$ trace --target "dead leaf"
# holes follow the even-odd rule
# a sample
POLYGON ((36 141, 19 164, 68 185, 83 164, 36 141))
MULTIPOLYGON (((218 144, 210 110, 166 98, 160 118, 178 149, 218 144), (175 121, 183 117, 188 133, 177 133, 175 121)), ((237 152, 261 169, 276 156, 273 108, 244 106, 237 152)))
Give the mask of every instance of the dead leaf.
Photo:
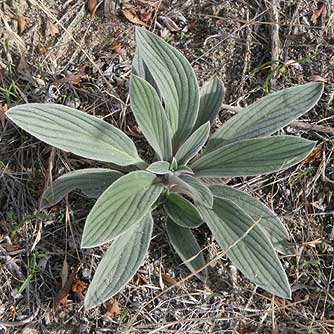
POLYGON ((320 82, 327 83, 327 80, 321 76, 317 75, 313 75, 309 77, 309 80, 312 81, 316 81, 320 82))
POLYGON ((107 18, 113 18, 115 15, 115 0, 105 0, 104 3, 104 16, 107 18))
POLYGON ((2 83, 5 78, 5 70, 2 68, 0 68, 0 80, 2 83))
POLYGON ((63 288, 66 283, 68 278, 68 263, 65 255, 62 268, 61 273, 62 286, 63 288))
POLYGON ((60 289, 55 298, 54 303, 54 311, 57 311, 61 305, 67 305, 68 301, 68 296, 71 290, 72 285, 75 279, 78 269, 77 269, 69 276, 66 282, 62 288, 60 289))
POLYGON ((20 76, 20 78, 24 80, 29 81, 32 79, 31 68, 29 64, 28 64, 23 56, 22 58, 21 56, 20 61, 17 67, 17 72, 20 76))
POLYGON ((300 42, 303 41, 304 37, 304 34, 302 33, 300 34, 291 34, 286 36, 286 39, 292 41, 296 42, 300 42))
POLYGON ((20 36, 23 32, 26 26, 26 21, 23 15, 17 17, 18 29, 18 33, 20 36))
POLYGON ((122 10, 122 12, 125 18, 130 22, 136 25, 147 27, 149 26, 144 22, 136 15, 135 11, 127 7, 122 10))
POLYGON ((81 66, 76 73, 73 73, 69 74, 63 78, 56 81, 58 83, 66 83, 73 84, 75 85, 80 83, 85 75, 86 68, 85 66, 81 66))
POLYGON ((318 19, 322 13, 325 7, 325 4, 323 4, 320 8, 319 10, 314 10, 311 18, 311 23, 312 21, 313 25, 316 25, 318 20, 318 19))
POLYGON ((166 16, 159 16, 159 20, 165 25, 170 32, 177 32, 181 31, 181 29, 173 20, 166 16))
POLYGON ((313 150, 302 162, 304 164, 308 164, 312 162, 321 157, 323 149, 323 143, 317 145, 313 150))
POLYGON ((6 103, 2 105, 0 103, 0 123, 3 129, 4 129, 5 125, 6 113, 8 109, 8 107, 6 103))
POLYGON ((162 274, 161 276, 164 281, 169 285, 175 285, 179 283, 173 278, 167 274, 162 274))
POLYGON ((47 19, 46 26, 46 36, 48 36, 55 37, 58 33, 59 35, 59 29, 50 21, 52 20, 47 19))
POLYGON ((78 279, 73 283, 72 288, 72 292, 76 293, 79 296, 80 300, 84 300, 84 298, 86 291, 87 287, 87 283, 86 283, 79 279, 78 279))
POLYGON ((19 245, 17 245, 6 243, 7 244, 2 244, 2 245, 6 250, 9 253, 11 253, 19 250, 23 248, 19 245))
POLYGON ((97 0, 88 0, 87 5, 88 10, 91 15, 93 16, 95 13, 97 9, 97 0))
POLYGON ((122 44, 118 42, 113 42, 111 46, 112 50, 113 50, 121 57, 124 62, 126 59, 124 55, 124 53, 122 49, 122 44))
POLYGON ((115 317, 120 315, 121 314, 121 310, 118 301, 115 299, 114 298, 111 304, 110 302, 107 306, 107 310, 105 314, 106 317, 115 317))
POLYGON ((138 286, 142 283, 141 282, 144 284, 149 284, 148 280, 140 274, 138 272, 136 275, 135 285, 138 286))
POLYGON ((44 56, 46 53, 46 48, 42 46, 40 46, 37 48, 37 52, 40 56, 44 56))

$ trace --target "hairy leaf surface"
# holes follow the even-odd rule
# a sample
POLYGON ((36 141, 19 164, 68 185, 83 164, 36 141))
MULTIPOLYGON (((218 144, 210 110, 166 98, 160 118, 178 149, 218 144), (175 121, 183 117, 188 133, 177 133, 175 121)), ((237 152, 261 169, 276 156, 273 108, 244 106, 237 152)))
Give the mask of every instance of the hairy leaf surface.
POLYGON ((161 175, 165 174, 170 173, 170 163, 166 161, 156 161, 158 162, 154 162, 147 167, 147 170, 155 174, 161 175))
POLYGON ((40 140, 65 151, 71 152, 80 156, 101 161, 111 162, 121 166, 131 165, 142 161, 138 155, 135 145, 122 131, 102 120, 78 110, 58 104, 47 104, 31 103, 16 106, 10 109, 7 114, 12 121, 26 131, 40 140))
POLYGON ((197 128, 208 121, 212 124, 216 117, 221 107, 224 97, 225 93, 225 89, 224 85, 222 81, 216 77, 215 77, 204 83, 200 90, 200 103, 198 115, 196 123, 195 128, 197 128))
POLYGON ((168 196, 166 201, 164 205, 164 209, 172 221, 180 226, 188 228, 195 228, 201 225, 203 221, 198 211, 194 205, 189 201, 180 195, 175 193, 170 193, 168 196))
POLYGON ((81 247, 86 248, 95 247, 114 239, 122 234, 139 221, 150 211, 152 206, 158 198, 163 189, 162 185, 155 182, 156 178, 154 174, 144 171, 134 171, 120 178, 116 181, 101 195, 88 215, 84 229, 83 234, 81 247))
POLYGON ((214 197, 214 204, 212 210, 202 206, 197 207, 218 243, 223 249, 228 250, 227 255, 235 266, 249 279, 258 286, 280 297, 287 298, 291 298, 291 291, 287 276, 277 256, 271 243, 264 232, 258 225, 261 221, 256 222, 239 207, 231 201, 221 198, 214 197))
POLYGON ((191 132, 197 117, 199 105, 199 90, 197 80, 194 72, 191 66, 185 57, 177 50, 154 34, 142 28, 136 28, 136 35, 137 43, 142 59, 147 66, 158 87, 164 101, 166 111, 173 137, 173 142, 175 146, 181 145, 191 132))
POLYGON ((207 140, 209 135, 210 129, 210 125, 209 121, 198 128, 182 145, 178 150, 175 156, 176 160, 177 160, 179 165, 187 165, 188 162, 197 155, 199 151, 200 151, 207 140))
POLYGON ((124 234, 114 240, 110 248, 105 254, 96 271, 93 279, 89 287, 85 297, 85 307, 88 309, 96 306, 104 302, 112 297, 128 283, 137 271, 143 261, 149 245, 151 237, 153 225, 153 221, 151 214, 147 214, 140 222, 133 226, 124 234))
POLYGON ((287 242, 289 235, 285 227, 274 212, 272 211, 257 199, 244 192, 226 185, 211 185, 209 188, 215 197, 224 198, 230 200, 245 211, 254 221, 259 222, 258 226, 265 232, 267 237, 272 243, 275 249, 284 254, 288 253, 289 246, 287 242))
POLYGON ((217 149, 208 153, 204 153, 199 159, 194 162, 191 166, 197 176, 206 177, 252 176, 270 173, 288 168, 296 164, 305 158, 314 147, 315 142, 292 136, 276 136, 272 137, 251 139, 239 141, 217 149))
POLYGON ((169 125, 163 108, 159 98, 156 92, 152 86, 144 80, 137 76, 132 75, 130 85, 130 93, 131 107, 137 122, 145 137, 149 143, 161 159, 169 160, 172 155, 172 146, 169 125))
POLYGON ((210 139, 207 149, 211 151, 217 147, 241 140, 269 136, 311 109, 319 100, 323 92, 323 84, 319 82, 313 82, 286 89, 267 95, 249 106, 226 122, 210 139))
POLYGON ((207 269, 203 267, 205 267, 206 263, 204 258, 200 247, 191 230, 187 228, 185 228, 173 223, 170 219, 167 222, 167 230, 168 236, 172 245, 174 249, 181 259, 191 272, 195 272, 204 268, 197 276, 201 279, 207 279, 207 269))
POLYGON ((170 184, 174 185, 173 191, 178 193, 182 193, 188 196, 196 202, 198 202, 210 208, 212 207, 213 201, 213 196, 210 191, 208 187, 200 182, 199 180, 192 176, 188 175, 184 175, 176 176, 175 175, 170 177, 170 184))
POLYGON ((121 172, 103 168, 88 168, 70 172, 63 175, 56 179, 46 190, 41 197, 41 205, 40 209, 46 208, 54 205, 60 201, 65 195, 74 190, 79 190, 89 198, 97 198, 115 181, 123 175, 121 172))

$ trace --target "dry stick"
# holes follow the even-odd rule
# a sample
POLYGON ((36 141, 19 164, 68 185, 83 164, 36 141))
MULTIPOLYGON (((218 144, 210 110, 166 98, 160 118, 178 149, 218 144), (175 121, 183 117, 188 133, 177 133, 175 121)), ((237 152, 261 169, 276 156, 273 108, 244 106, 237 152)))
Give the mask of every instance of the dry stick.
POLYGON ((44 185, 42 194, 39 200, 39 208, 43 207, 42 206, 43 195, 46 191, 50 184, 51 186, 52 182, 52 173, 54 162, 56 150, 56 148, 52 146, 48 162, 48 167, 44 185))
POLYGON ((37 315, 39 311, 39 307, 36 312, 34 314, 27 318, 20 321, 1 321, 0 319, 0 326, 5 327, 14 327, 23 326, 27 324, 32 322, 35 318, 37 315))
MULTIPOLYGON (((91 57, 82 47, 64 25, 51 13, 44 4, 40 4, 40 3, 34 0, 30 0, 32 4, 36 6, 42 10, 45 14, 53 20, 67 33, 70 38, 86 57, 101 76, 103 80, 106 84, 113 92, 114 88, 110 83, 105 77, 102 71, 99 66, 97 66, 93 59, 91 57)), ((126 107, 124 102, 118 97, 110 93, 109 94, 109 95, 119 102, 122 106, 122 107, 126 107)))
POLYGON ((172 285, 165 290, 160 293, 149 301, 144 304, 129 322, 129 324, 126 329, 124 333, 129 333, 129 331, 141 312, 150 304, 167 292, 174 288, 174 287, 179 286, 191 278, 196 275, 213 263, 226 254, 229 250, 235 246, 247 236, 257 225, 260 221, 260 220, 256 221, 253 225, 249 227, 245 233, 224 250, 218 254, 215 258, 208 262, 206 265, 199 269, 193 272, 189 275, 175 284, 172 285))
MULTIPOLYGON (((324 133, 332 135, 334 135, 334 128, 328 126, 324 126, 320 125, 307 123, 299 121, 294 121, 289 124, 292 128, 299 129, 307 130, 324 133)), ((242 112, 244 108, 236 106, 226 105, 228 104, 222 104, 220 108, 224 109, 237 113, 242 112)))
POLYGON ((279 56, 281 52, 280 44, 279 31, 279 25, 276 23, 279 22, 279 0, 271 0, 271 7, 272 11, 268 10, 271 21, 273 21, 274 24, 270 26, 271 30, 271 45, 272 63, 271 67, 274 74, 270 81, 272 86, 276 89, 276 84, 275 71, 278 65, 279 60, 279 56))

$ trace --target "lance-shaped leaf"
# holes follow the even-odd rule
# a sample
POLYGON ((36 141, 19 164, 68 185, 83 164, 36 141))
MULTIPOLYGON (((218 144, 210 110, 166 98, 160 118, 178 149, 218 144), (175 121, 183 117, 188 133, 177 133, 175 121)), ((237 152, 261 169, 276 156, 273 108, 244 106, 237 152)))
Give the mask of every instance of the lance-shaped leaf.
POLYGON ((228 121, 212 136, 208 144, 208 150, 212 150, 222 145, 225 145, 239 140, 269 136, 311 109, 319 100, 323 92, 323 84, 319 82, 312 82, 310 83, 290 88, 279 91, 262 98, 243 110, 228 121))
POLYGON ((170 125, 171 131, 174 136, 173 141, 176 146, 181 145, 191 132, 197 117, 199 105, 199 90, 197 80, 194 72, 191 66, 185 57, 177 50, 154 34, 142 28, 136 28, 136 38, 141 57, 148 68, 158 87, 164 101, 165 108, 170 125))
POLYGON ((209 135, 210 129, 210 125, 209 121, 198 128, 182 145, 178 150, 175 156, 176 160, 177 160, 179 165, 186 165, 192 158, 196 156, 203 146, 207 140, 209 135))
POLYGON ((191 272, 195 272, 201 270, 200 274, 196 275, 201 279, 206 279, 207 275, 206 263, 204 258, 200 247, 191 230, 187 228, 183 228, 169 220, 167 222, 167 230, 168 236, 173 247, 181 259, 191 272))
POLYGON ((123 234, 114 241, 109 249, 105 254, 98 267, 86 294, 84 303, 87 310, 104 302, 112 297, 119 291, 129 282, 143 262, 150 242, 152 232, 153 222, 151 214, 147 214, 139 223, 129 229, 127 233, 123 234))
POLYGON ((142 161, 138 155, 135 145, 122 131, 102 120, 75 109, 61 105, 55 104, 44 104, 33 103, 15 106, 8 111, 7 116, 17 125, 32 135, 45 142, 58 148, 78 155, 86 158, 109 162, 122 166, 134 164, 142 161))
POLYGON ((208 121, 212 124, 216 118, 217 114, 220 110, 224 97, 225 93, 225 89, 224 85, 222 81, 215 76, 208 81, 204 83, 200 90, 200 103, 198 115, 196 123, 195 128, 197 128, 208 121))
POLYGON ((177 175, 170 176, 170 184, 173 185, 173 191, 175 192, 184 194, 188 196, 196 202, 208 207, 211 208, 213 203, 213 196, 211 192, 208 187, 201 183, 199 180, 192 176, 182 174, 184 175, 175 176, 177 175))
POLYGON ((164 188, 160 183, 156 183, 156 178, 154 174, 144 171, 134 171, 120 178, 111 185, 99 198, 90 212, 87 218, 83 233, 81 247, 86 248, 95 247, 109 241, 114 239, 122 234, 139 221, 150 211, 152 206, 158 198, 164 188))
POLYGON ((214 237, 218 243, 224 250, 228 250, 227 255, 234 265, 250 280, 258 286, 280 297, 287 298, 291 298, 291 291, 287 276, 277 256, 271 243, 264 232, 258 225, 261 221, 256 222, 238 206, 229 200, 215 197, 213 208, 209 209, 199 205, 198 209, 211 231, 214 237))
POLYGON ((134 57, 132 63, 132 73, 144 79, 155 89, 159 96, 158 88, 147 66, 144 62, 140 54, 139 48, 137 47, 135 51, 134 57))
POLYGON ((315 142, 292 136, 273 136, 275 137, 260 138, 244 140, 219 148, 209 153, 205 153, 197 160, 191 166, 197 176, 206 177, 254 176, 269 173, 285 169, 296 164, 305 158, 314 147, 315 142))
POLYGON ((152 86, 144 80, 137 76, 132 75, 130 85, 130 93, 131 107, 137 122, 145 137, 154 150, 159 156, 161 160, 165 159, 167 160, 171 158, 172 154, 172 148, 169 125, 163 108, 159 98, 156 92, 152 86))
POLYGON ((155 174, 162 175, 170 173, 170 163, 166 161, 158 161, 153 163, 147 167, 147 170, 155 174))
POLYGON ((287 240, 289 237, 288 231, 273 211, 272 211, 257 199, 244 192, 226 185, 213 185, 209 187, 214 196, 227 199, 231 201, 244 210, 254 221, 259 222, 258 226, 264 231, 267 237, 272 243, 275 249, 284 254, 288 253, 289 247, 287 240))
POLYGON ((123 175, 121 172, 103 168, 88 168, 70 172, 61 176, 48 187, 41 196, 41 204, 40 209, 46 208, 54 205, 60 201, 65 195, 74 190, 80 190, 85 195, 90 198, 97 198, 115 181, 123 175))
POLYGON ((170 193, 168 196, 166 201, 164 205, 164 209, 172 221, 176 224, 182 227, 189 228, 195 228, 201 225, 203 221, 198 211, 194 205, 189 201, 180 195, 175 193, 170 193))

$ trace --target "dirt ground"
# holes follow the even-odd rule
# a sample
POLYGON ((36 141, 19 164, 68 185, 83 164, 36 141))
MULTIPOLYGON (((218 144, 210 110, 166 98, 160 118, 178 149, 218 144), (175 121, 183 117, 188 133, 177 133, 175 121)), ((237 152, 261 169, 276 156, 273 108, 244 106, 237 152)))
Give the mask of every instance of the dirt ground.
POLYGON ((270 0, 195 0, 173 1, 162 0, 100 1, 94 10, 94 1, 76 0, 0 0, 0 333, 220 333, 334 333, 334 143, 334 110, 334 2, 309 0, 286 1, 270 0), (110 302, 88 312, 83 309, 83 296, 105 249, 80 250, 80 240, 85 218, 93 203, 75 192, 51 210, 38 211, 38 198, 48 182, 67 171, 100 164, 53 149, 28 135, 5 120, 5 110, 11 106, 27 102, 54 102, 76 107, 88 113, 100 116, 124 130, 141 148, 140 154, 147 155, 145 143, 128 109, 128 84, 135 45, 134 30, 136 25, 146 26, 180 50, 191 62, 201 84, 215 74, 224 81, 227 93, 217 126, 233 115, 233 107, 243 107, 269 92, 314 80, 325 81, 325 91, 318 105, 298 121, 280 132, 319 141, 318 146, 308 160, 286 171, 263 177, 232 179, 227 182, 253 194, 278 213, 290 231, 292 254, 281 258, 288 273, 293 293, 292 300, 282 300, 254 287, 235 270, 226 259, 217 257, 220 250, 205 227, 198 229, 197 236, 206 252, 207 261, 215 259, 210 269, 210 280, 206 285, 195 278, 185 279, 189 274, 167 244, 163 221, 158 218, 148 257, 135 278, 110 302), (171 286, 182 280, 182 285, 175 287, 171 286))

